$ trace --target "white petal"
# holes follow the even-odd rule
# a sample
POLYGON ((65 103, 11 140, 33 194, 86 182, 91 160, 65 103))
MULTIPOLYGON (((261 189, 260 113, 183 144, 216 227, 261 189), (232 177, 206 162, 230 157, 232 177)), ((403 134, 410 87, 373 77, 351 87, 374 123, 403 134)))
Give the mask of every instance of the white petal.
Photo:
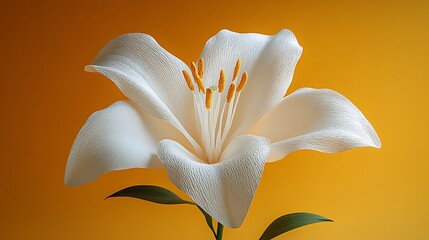
POLYGON ((224 152, 219 163, 210 165, 203 163, 194 156, 178 143, 171 140, 165 140, 161 141, 158 155, 165 165, 167 169, 170 180, 183 191, 189 195, 195 202, 218 221, 227 227, 236 228, 241 225, 247 213, 263 172, 265 162, 269 152, 269 141, 262 137, 250 135, 242 135, 233 139, 224 152))
POLYGON ((136 33, 122 35, 110 41, 98 54, 92 64, 87 66, 85 70, 90 72, 95 71, 99 72, 112 80, 125 95, 136 103, 146 112, 156 117, 164 120, 170 123, 182 132, 194 146, 198 150, 198 145, 191 136, 196 136, 195 120, 194 119, 192 94, 188 88, 182 75, 182 70, 187 70, 189 73, 189 68, 180 60, 165 50, 149 35, 136 33))
POLYGON ((228 82, 231 80, 237 59, 241 59, 242 65, 240 76, 243 71, 247 71, 249 75, 247 85, 244 89, 241 95, 239 104, 231 132, 236 136, 244 133, 258 121, 263 115, 266 112, 281 101, 290 85, 296 64, 302 52, 302 48, 298 43, 293 33, 288 30, 283 30, 273 36, 269 36, 258 34, 240 34, 226 30, 222 30, 208 41, 203 51, 202 56, 206 62, 205 81, 211 81, 211 85, 217 84, 220 69, 225 69, 228 82))
POLYGON ((346 98, 337 92, 327 89, 316 89, 304 88, 296 91, 287 97, 276 107, 264 116, 250 132, 256 134, 269 138, 272 143, 270 156, 268 161, 274 161, 279 160, 291 152, 303 149, 309 149, 323 152, 332 153, 343 151, 353 148, 369 146, 379 148, 381 145, 380 140, 374 129, 357 107, 346 98))
POLYGON ((142 112, 137 110, 130 102, 124 101, 119 101, 105 109, 92 114, 80 131, 74 143, 69 156, 66 168, 65 183, 70 186, 81 185, 96 179, 101 175, 110 171, 131 168, 155 168, 163 166, 162 162, 158 159, 157 154, 158 145, 160 140, 168 136, 174 138, 183 138, 179 131, 167 123, 142 112))

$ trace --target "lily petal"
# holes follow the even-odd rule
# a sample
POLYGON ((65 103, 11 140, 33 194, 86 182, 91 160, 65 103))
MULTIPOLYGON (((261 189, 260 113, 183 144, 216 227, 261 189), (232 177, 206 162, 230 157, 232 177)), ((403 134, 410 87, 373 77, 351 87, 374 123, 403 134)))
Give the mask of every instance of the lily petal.
POLYGON ((272 143, 270 155, 268 161, 278 161, 291 152, 303 149, 307 149, 330 153, 334 153, 354 148, 369 146, 378 148, 381 147, 380 139, 372 126, 358 108, 346 98, 337 92, 327 89, 318 89, 304 88, 296 91, 287 97, 276 107, 268 113, 251 129, 251 133, 269 137, 272 143))
POLYGON ((196 133, 194 114, 192 94, 187 87, 182 75, 182 70, 186 70, 190 72, 189 68, 180 60, 165 50, 151 36, 144 34, 132 33, 119 36, 110 41, 98 54, 92 64, 85 67, 85 70, 91 72, 97 71, 113 81, 117 86, 127 97, 135 102, 146 112, 153 116, 164 120, 170 123, 185 135, 197 151, 201 151, 196 141, 192 138, 196 133))
POLYGON ((233 139, 224 151, 220 162, 215 164, 206 164, 201 161, 177 142, 170 140, 164 140, 160 142, 160 147, 158 153, 160 159, 166 166, 170 180, 184 192, 190 196, 195 202, 218 221, 227 227, 236 228, 241 225, 247 213, 263 172, 264 166, 269 153, 269 143, 268 139, 262 137, 251 135, 242 135, 233 139))
POLYGON ((73 186, 84 184, 96 179, 101 175, 110 171, 132 168, 156 168, 164 166, 156 155, 159 141, 167 136, 180 140, 184 138, 179 131, 167 123, 142 112, 137 109, 134 105, 127 101, 119 101, 108 107, 91 115, 80 131, 74 143, 69 156, 66 168, 65 181, 66 185, 73 186))
POLYGON ((259 120, 263 115, 266 112, 282 100, 291 82, 295 67, 299 59, 302 52, 302 47, 298 44, 297 40, 292 32, 285 29, 272 36, 251 33, 241 34, 225 30, 221 31, 216 35, 207 41, 201 57, 206 61, 205 81, 212 81, 209 85, 216 85, 219 78, 219 73, 220 69, 224 69, 227 76, 227 84, 231 82, 235 64, 238 58, 242 61, 241 74, 244 70, 248 72, 249 79, 241 95, 231 132, 235 136, 243 134, 259 120))

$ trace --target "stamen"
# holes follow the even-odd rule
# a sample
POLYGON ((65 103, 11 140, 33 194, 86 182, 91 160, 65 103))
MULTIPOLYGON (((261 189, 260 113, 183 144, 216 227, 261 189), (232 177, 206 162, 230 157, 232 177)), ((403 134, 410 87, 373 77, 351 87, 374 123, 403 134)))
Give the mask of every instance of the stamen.
POLYGON ((191 65, 191 71, 194 79, 198 78, 199 76, 197 70, 197 68, 195 62, 192 62, 191 65))
MULTIPOLYGON (((249 75, 246 71, 241 72, 241 60, 237 60, 235 65, 231 82, 226 82, 225 72, 224 68, 220 70, 218 83, 214 85, 210 84, 206 89, 203 79, 205 68, 205 61, 201 58, 196 62, 192 62, 190 70, 183 70, 182 73, 188 87, 193 93, 195 116, 198 123, 197 129, 200 136, 201 145, 203 148, 205 161, 210 164, 218 162, 225 144, 227 142, 230 130, 234 119, 241 93, 247 83, 249 75), (226 97, 223 93, 226 84, 230 84, 226 97), (238 79, 240 72, 241 74, 241 79, 238 79)), ((211 81, 216 79, 209 79, 206 83, 211 81)))
POLYGON ((197 68, 195 62, 192 62, 191 66, 191 70, 194 80, 197 84, 199 91, 205 93, 205 89, 204 84, 202 80, 197 71, 197 68))
POLYGON ((210 109, 211 107, 212 92, 210 88, 207 88, 206 91, 206 102, 205 100, 206 109, 210 109))
POLYGON ((220 72, 220 77, 218 83, 219 94, 220 93, 222 93, 225 87, 225 73, 223 69, 220 72))
POLYGON ((200 92, 205 93, 205 88, 204 83, 203 83, 201 78, 200 77, 196 77, 198 78, 195 78, 195 82, 197 83, 198 88, 200 92))
POLYGON ((201 57, 198 62, 198 75, 202 78, 203 78, 204 72, 204 61, 201 57))
POLYGON ((183 70, 182 72, 187 85, 191 91, 194 91, 194 84, 193 86, 191 78, 189 74, 186 70, 183 70))
POLYGON ((231 103, 230 102, 232 99, 234 95, 235 91, 235 84, 231 84, 229 90, 228 89, 227 99, 227 103, 231 103))
POLYGON ((242 75, 240 82, 237 88, 236 92, 240 92, 245 86, 247 82, 248 76, 247 72, 244 72, 242 75))
POLYGON ((232 81, 234 81, 237 77, 241 67, 241 61, 242 60, 238 59, 235 66, 234 71, 233 77, 232 81))

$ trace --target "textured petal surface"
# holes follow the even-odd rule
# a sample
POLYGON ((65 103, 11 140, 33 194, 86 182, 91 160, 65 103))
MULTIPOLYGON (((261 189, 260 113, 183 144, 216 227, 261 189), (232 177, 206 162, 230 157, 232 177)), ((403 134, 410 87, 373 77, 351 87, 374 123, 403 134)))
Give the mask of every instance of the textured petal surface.
POLYGON ((304 88, 296 91, 287 97, 276 107, 268 113, 252 128, 251 133, 261 135, 270 139, 271 143, 271 151, 268 161, 274 161, 279 160, 291 152, 303 149, 309 149, 323 152, 332 153, 343 151, 353 148, 369 146, 379 148, 381 145, 380 139, 372 126, 358 108, 346 98, 337 92, 327 89, 316 89, 304 88))
POLYGON ((208 213, 227 227, 236 228, 241 225, 247 213, 263 172, 264 166, 269 153, 269 143, 268 139, 251 135, 242 135, 233 139, 221 156, 221 162, 214 164, 206 164, 201 161, 177 142, 170 140, 165 140, 161 141, 158 155, 165 165, 167 169, 170 180, 186 193, 200 206, 208 213))
POLYGON ((209 81, 211 85, 216 85, 219 78, 219 73, 220 69, 225 69, 228 86, 231 81, 237 59, 241 59, 242 63, 240 74, 244 71, 247 71, 249 75, 247 85, 242 92, 233 126, 231 132, 236 136, 244 133, 258 121, 263 114, 281 101, 290 85, 296 64, 302 52, 302 48, 298 43, 293 33, 288 30, 283 30, 272 36, 251 33, 241 34, 226 30, 222 30, 208 41, 203 51, 202 56, 206 63, 206 71, 204 81, 209 81))
POLYGON ((132 168, 155 168, 164 166, 157 156, 157 153, 159 141, 167 136, 177 140, 183 140, 183 135, 176 129, 167 123, 142 112, 129 102, 125 101, 119 101, 105 109, 92 114, 80 131, 74 143, 69 156, 66 168, 65 181, 67 185, 72 186, 84 184, 93 180, 105 173, 109 171, 132 168))
POLYGON ((198 145, 191 136, 195 136, 196 132, 193 109, 193 102, 192 95, 188 88, 182 75, 182 70, 190 70, 183 62, 165 50, 149 35, 135 33, 122 35, 110 41, 98 54, 92 64, 87 66, 85 69, 90 72, 95 71, 99 72, 112 80, 125 95, 139 105, 143 110, 151 115, 169 122, 185 135, 197 150, 198 145))

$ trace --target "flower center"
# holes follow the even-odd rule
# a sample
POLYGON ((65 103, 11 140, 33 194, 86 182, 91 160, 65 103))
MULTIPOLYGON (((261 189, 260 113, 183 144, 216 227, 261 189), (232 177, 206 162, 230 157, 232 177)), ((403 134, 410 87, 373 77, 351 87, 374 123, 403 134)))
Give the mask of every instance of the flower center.
POLYGON ((186 83, 193 95, 195 112, 195 116, 198 124, 198 130, 207 163, 214 163, 218 162, 222 152, 225 141, 231 128, 241 92, 247 83, 248 75, 245 71, 241 74, 241 79, 237 86, 235 81, 240 73, 241 65, 240 59, 237 60, 230 85, 227 92, 224 94, 225 86, 225 73, 224 68, 220 70, 218 85, 216 85, 205 88, 203 79, 204 75, 204 61, 201 57, 196 65, 193 61, 191 67, 191 72, 192 76, 185 70, 182 71, 186 83), (193 86, 195 82, 196 87, 193 86))

